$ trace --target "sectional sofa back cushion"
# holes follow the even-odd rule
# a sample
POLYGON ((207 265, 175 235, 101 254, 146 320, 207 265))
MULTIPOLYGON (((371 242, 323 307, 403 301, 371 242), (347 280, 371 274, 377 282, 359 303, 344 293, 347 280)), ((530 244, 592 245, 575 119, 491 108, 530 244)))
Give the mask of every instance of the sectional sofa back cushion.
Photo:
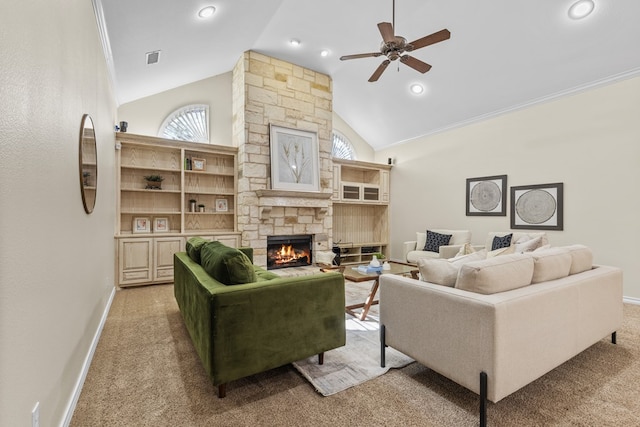
POLYGON ((557 279, 568 276, 571 268, 572 261, 572 257, 568 249, 561 247, 556 247, 532 252, 530 255, 534 261, 534 271, 532 279, 532 283, 538 283, 557 279))
POLYGON ((217 241, 213 241, 203 245, 200 252, 201 264, 205 271, 216 280, 226 285, 231 285, 249 283, 257 282, 257 277, 251 261, 247 256, 238 249, 229 247, 217 241))
POLYGON ((210 241, 198 236, 191 238, 187 240, 186 245, 186 251, 190 258, 194 261, 199 264, 201 263, 201 250, 204 245, 210 241))
POLYGON ((519 288, 531 284, 534 270, 534 264, 533 257, 527 254, 511 254, 509 255, 503 255, 480 261, 475 261, 464 264, 460 269, 455 286, 457 288, 468 291, 484 294, 491 294, 519 288))
POLYGON ((577 274, 591 269, 593 265, 593 255, 591 250, 587 246, 578 244, 573 245, 564 247, 568 249, 572 258, 571 266, 569 274, 577 274))

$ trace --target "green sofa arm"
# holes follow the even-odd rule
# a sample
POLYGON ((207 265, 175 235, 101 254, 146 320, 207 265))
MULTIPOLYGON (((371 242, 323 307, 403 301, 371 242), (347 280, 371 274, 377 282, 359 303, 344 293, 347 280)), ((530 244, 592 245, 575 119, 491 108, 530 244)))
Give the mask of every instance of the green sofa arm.
POLYGON ((201 266, 190 259, 186 253, 178 253, 174 255, 175 296, 195 347, 214 385, 221 385, 233 380, 274 368, 345 345, 345 304, 344 277, 339 273, 320 273, 307 276, 280 278, 240 285, 226 286, 211 278, 201 266))

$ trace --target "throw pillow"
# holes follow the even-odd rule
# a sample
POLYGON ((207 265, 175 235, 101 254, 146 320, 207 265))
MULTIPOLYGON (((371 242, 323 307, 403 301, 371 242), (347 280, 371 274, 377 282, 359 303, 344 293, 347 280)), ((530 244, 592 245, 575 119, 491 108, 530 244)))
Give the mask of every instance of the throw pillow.
POLYGON ((533 251, 542 245, 542 237, 537 237, 532 239, 527 237, 520 238, 515 244, 515 253, 520 253, 529 252, 533 251))
POLYGON ((442 234, 427 230, 426 233, 426 242, 424 247, 424 251, 439 252, 439 247, 444 245, 448 245, 451 238, 451 234, 442 234))
POLYGON ((454 287, 460 268, 467 263, 474 261, 485 259, 484 253, 480 252, 476 252, 471 254, 458 257, 449 260, 443 259, 433 259, 423 258, 418 260, 417 265, 420 272, 421 280, 432 283, 445 286, 454 287))
POLYGON ((198 236, 191 238, 187 240, 186 245, 186 251, 191 259, 199 264, 201 263, 201 250, 204 245, 210 241, 198 236))
POLYGON ((462 245, 460 249, 456 255, 456 257, 460 257, 459 256, 471 254, 476 252, 474 248, 472 247, 470 243, 464 243, 466 244, 462 245))
POLYGON ((511 242, 513 234, 512 233, 504 236, 494 236, 491 249, 492 250, 508 247, 511 245, 511 242))
POLYGON ((229 247, 215 240, 204 245, 201 250, 201 265, 210 276, 216 280, 226 285, 232 285, 256 282, 257 278, 252 264, 249 258, 238 249, 229 247))
POLYGON ((515 246, 511 246, 507 247, 501 248, 487 252, 487 254, 486 259, 491 258, 502 255, 507 255, 515 253, 515 246))
POLYGON ((331 265, 336 255, 334 252, 330 251, 315 251, 316 259, 318 263, 331 265))

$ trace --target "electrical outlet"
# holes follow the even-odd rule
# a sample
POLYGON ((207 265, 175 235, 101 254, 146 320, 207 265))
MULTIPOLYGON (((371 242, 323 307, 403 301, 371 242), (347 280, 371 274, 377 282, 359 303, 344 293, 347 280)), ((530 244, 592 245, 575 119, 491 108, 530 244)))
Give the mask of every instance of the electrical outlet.
POLYGON ((40 402, 37 402, 32 410, 32 427, 39 427, 40 412, 39 403, 40 402))

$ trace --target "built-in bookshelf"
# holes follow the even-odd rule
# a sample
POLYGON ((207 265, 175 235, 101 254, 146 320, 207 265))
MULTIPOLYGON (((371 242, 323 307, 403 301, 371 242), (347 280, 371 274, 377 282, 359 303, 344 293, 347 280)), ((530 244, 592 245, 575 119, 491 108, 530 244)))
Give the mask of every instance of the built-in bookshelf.
POLYGON ((118 285, 123 286, 173 281, 172 259, 173 253, 183 249, 187 238, 197 235, 222 241, 236 247, 240 239, 237 230, 236 209, 237 180, 237 149, 233 147, 177 141, 119 132, 116 137, 117 191, 117 212, 115 236, 117 240, 118 285), (148 182, 144 177, 159 176, 162 181, 148 182))

